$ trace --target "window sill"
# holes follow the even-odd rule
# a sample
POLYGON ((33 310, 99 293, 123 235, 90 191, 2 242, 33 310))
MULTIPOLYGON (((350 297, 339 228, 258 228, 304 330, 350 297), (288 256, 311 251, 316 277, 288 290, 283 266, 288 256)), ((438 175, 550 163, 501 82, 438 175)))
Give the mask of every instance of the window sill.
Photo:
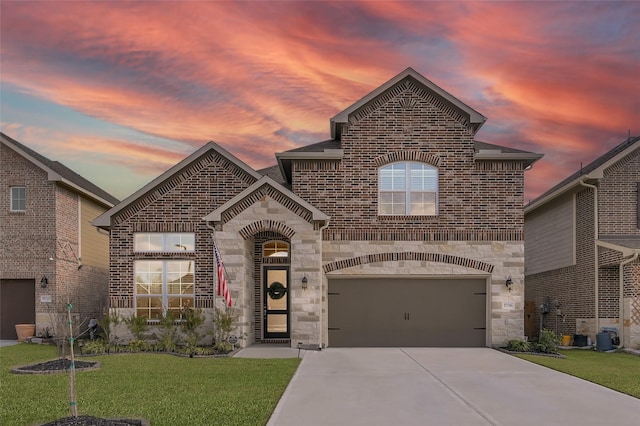
POLYGON ((377 218, 383 221, 413 221, 418 220, 425 221, 429 221, 438 219, 440 217, 437 215, 378 215, 377 218))

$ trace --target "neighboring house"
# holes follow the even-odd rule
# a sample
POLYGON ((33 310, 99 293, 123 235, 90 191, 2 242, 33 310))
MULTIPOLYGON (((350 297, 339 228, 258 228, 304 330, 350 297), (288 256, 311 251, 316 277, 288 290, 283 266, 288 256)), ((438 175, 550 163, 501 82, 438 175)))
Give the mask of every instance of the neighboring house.
POLYGON ((0 132, 0 241, 0 279, 1 339, 16 339, 15 324, 24 323, 36 324, 36 335, 45 335, 48 327, 51 334, 61 318, 57 314, 66 314, 68 302, 72 304, 72 312, 81 322, 99 316, 108 304, 108 234, 91 226, 94 219, 119 201, 115 198, 58 162, 50 160, 0 132))
POLYGON ((166 308, 178 312, 183 305, 203 308, 207 314, 225 303, 215 294, 216 272, 213 244, 214 238, 226 267, 228 285, 239 316, 237 333, 247 337, 243 343, 274 342, 327 346, 487 346, 503 344, 508 339, 523 338, 524 274, 523 207, 524 171, 542 156, 473 140, 486 118, 413 70, 408 68, 330 120, 332 139, 277 154, 278 166, 256 171, 211 141, 93 222, 111 233, 110 306, 125 316, 134 313, 156 320, 166 308))
POLYGON ((589 336, 595 343, 596 333, 601 332, 603 327, 616 327, 625 346, 640 347, 640 262, 638 258, 640 251, 640 137, 630 138, 569 177, 533 201, 525 208, 526 300, 533 307, 530 314, 535 316, 536 327, 530 337, 534 337, 541 326, 565 335, 581 334, 589 336))

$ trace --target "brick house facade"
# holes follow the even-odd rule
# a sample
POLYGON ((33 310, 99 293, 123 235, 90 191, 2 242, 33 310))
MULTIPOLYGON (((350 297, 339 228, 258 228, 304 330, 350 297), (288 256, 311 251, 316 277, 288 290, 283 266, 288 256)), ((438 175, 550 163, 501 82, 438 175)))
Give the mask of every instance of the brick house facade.
POLYGON ((536 335, 541 325, 564 335, 580 334, 589 336, 594 343, 602 327, 616 327, 624 347, 640 347, 640 255, 640 206, 639 202, 640 180, 640 137, 630 138, 558 184, 525 207, 526 299, 536 307, 534 313, 537 326, 532 337, 536 335), (548 313, 541 313, 544 303, 548 308, 548 313))
POLYGON ((14 323, 36 323, 36 335, 44 335, 48 327, 52 334, 59 313, 66 313, 67 302, 73 304, 72 312, 85 322, 90 318, 99 318, 108 301, 108 236, 91 225, 93 219, 115 205, 118 200, 58 162, 52 161, 5 135, 0 133, 0 245, 4 248, 0 259, 0 295, 2 306, 2 339, 15 339, 14 323))
POLYGON ((215 294, 216 272, 212 240, 219 246, 234 304, 240 315, 237 325, 247 344, 274 341, 325 346, 493 346, 523 335, 524 278, 523 205, 524 171, 542 155, 476 141, 473 136, 487 119, 413 70, 408 68, 330 120, 332 139, 277 154, 278 165, 257 172, 212 141, 93 222, 111 233, 110 306, 124 313, 157 315, 162 310, 192 303, 210 315, 214 306, 224 304, 215 294), (177 278, 185 285, 183 294, 171 293, 177 278), (166 243, 182 237, 194 244, 166 243), (153 286, 163 294, 153 295, 149 289, 153 286))

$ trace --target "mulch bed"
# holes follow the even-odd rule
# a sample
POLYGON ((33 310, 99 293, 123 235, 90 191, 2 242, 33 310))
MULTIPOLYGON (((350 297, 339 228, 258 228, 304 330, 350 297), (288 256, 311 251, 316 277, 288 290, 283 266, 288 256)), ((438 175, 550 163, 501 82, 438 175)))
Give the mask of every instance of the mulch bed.
POLYGON ((77 417, 69 417, 57 420, 47 423, 41 426, 129 426, 133 425, 146 426, 150 424, 147 420, 141 419, 107 419, 88 416, 79 416, 77 417))
POLYGON ((504 353, 512 355, 531 355, 548 357, 564 359, 566 356, 562 354, 558 353, 548 353, 528 351, 526 352, 510 351, 503 347, 497 347, 495 349, 504 353))
MULTIPOLYGON (((11 372, 18 374, 48 374, 63 373, 69 370, 71 363, 70 359, 62 358, 36 364, 14 368, 11 372)), ((79 361, 75 360, 75 367, 76 371, 85 371, 98 369, 100 366, 99 362, 95 361, 79 361)))

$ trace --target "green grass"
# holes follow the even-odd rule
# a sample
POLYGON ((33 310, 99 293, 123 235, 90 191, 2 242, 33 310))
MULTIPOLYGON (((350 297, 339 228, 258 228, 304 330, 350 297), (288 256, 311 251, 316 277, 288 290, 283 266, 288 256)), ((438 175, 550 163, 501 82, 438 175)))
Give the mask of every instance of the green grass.
POLYGON ((640 356, 622 352, 610 353, 605 353, 588 350, 569 350, 560 352, 567 357, 563 359, 550 357, 527 355, 516 355, 521 358, 592 382, 635 397, 640 399, 640 356))
MULTIPOLYGON (((85 361, 100 361, 101 368, 94 371, 77 371, 76 376, 77 403, 79 415, 114 418, 146 418, 154 425, 265 425, 298 366, 300 359, 185 358, 162 354, 127 354, 79 358, 85 361)), ((0 424, 16 426, 40 424, 70 415, 69 374, 11 374, 12 368, 57 358, 55 346, 20 344, 0 349, 0 424)))

